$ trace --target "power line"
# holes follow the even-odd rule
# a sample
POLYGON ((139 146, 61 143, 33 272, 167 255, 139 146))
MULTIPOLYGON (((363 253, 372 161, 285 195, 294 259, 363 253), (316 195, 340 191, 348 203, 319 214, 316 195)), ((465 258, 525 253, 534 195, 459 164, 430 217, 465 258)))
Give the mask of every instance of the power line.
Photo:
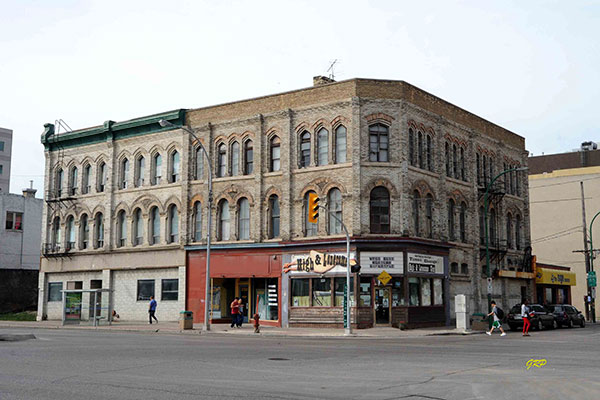
MULTIPOLYGON (((579 201, 582 199, 580 198, 571 198, 567 199, 562 199, 546 200, 534 201, 530 201, 530 204, 543 203, 561 202, 566 201, 579 201)), ((585 198, 585 200, 589 200, 595 198, 593 197, 587 197, 589 198, 585 198)))
POLYGON ((535 242, 541 241, 550 237, 554 237, 553 236, 562 234, 570 232, 571 231, 578 230, 582 227, 576 226, 564 230, 549 234, 532 240, 532 243, 535 242))

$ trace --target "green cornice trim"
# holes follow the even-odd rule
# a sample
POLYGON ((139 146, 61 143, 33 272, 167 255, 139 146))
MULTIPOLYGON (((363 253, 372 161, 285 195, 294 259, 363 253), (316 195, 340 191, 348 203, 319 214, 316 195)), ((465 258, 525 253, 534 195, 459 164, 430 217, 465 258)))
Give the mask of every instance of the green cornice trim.
POLYGON ((44 125, 44 132, 41 137, 41 142, 47 151, 83 146, 104 142, 108 142, 125 138, 155 133, 172 130, 172 127, 161 127, 158 121, 162 119, 166 120, 178 126, 184 125, 185 121, 185 108, 119 122, 108 120, 102 125, 59 134, 55 134, 55 125, 48 123, 44 125))

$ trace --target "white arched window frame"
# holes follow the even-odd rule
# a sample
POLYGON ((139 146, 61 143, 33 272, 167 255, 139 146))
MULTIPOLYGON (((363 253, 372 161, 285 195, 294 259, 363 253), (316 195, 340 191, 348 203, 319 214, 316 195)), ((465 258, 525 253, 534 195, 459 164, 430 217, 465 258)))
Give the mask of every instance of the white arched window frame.
POLYGON ((95 240, 95 248, 100 248, 104 247, 104 221, 103 214, 99 212, 100 213, 97 213, 94 220, 95 240))
POLYGON ((179 238, 178 234, 179 232, 179 213, 176 205, 172 204, 169 208, 168 211, 168 238, 169 243, 177 243, 179 238))
POLYGON ((125 211, 121 210, 117 215, 117 247, 122 247, 126 245, 127 235, 127 224, 125 211))
POLYGON ((160 153, 157 153, 153 156, 152 161, 152 175, 151 184, 154 185, 158 185, 161 183, 162 175, 162 157, 160 153))
POLYGON ((254 160, 253 153, 254 155, 253 148, 253 144, 252 140, 246 140, 244 143, 244 175, 249 175, 253 174, 253 164, 254 166, 253 158, 254 160))
POLYGON ((238 203, 238 240, 248 240, 250 237, 250 211, 249 202, 247 198, 241 198, 238 203))
POLYGON ((177 150, 173 150, 170 155, 169 166, 170 173, 169 180, 170 183, 175 183, 179 181, 180 179, 180 171, 181 167, 180 162, 180 155, 178 151, 177 150))
POLYGON ((75 243, 76 239, 75 236, 74 217, 70 215, 67 219, 66 226, 66 250, 71 250, 75 248, 75 243))
POLYGON ((81 217, 80 222, 80 249, 84 250, 88 248, 89 246, 89 218, 87 214, 83 214, 81 217))
POLYGON ((230 215, 229 204, 227 200, 222 200, 219 202, 218 213, 218 219, 219 223, 218 228, 218 240, 225 241, 230 239, 230 215))
POLYGON ((134 212, 133 216, 133 246, 143 245, 143 218, 141 209, 137 208, 134 212))
POLYGON ((193 239, 196 242, 200 242, 202 239, 202 203, 198 201, 194 203, 193 212, 193 223, 192 225, 194 230, 193 239))
POLYGON ((74 166, 73 166, 70 171, 69 178, 69 196, 73 196, 77 194, 78 176, 78 168, 74 166))
POLYGON ((134 180, 135 184, 136 187, 140 187, 144 185, 145 177, 145 157, 140 155, 141 156, 138 156, 135 162, 134 180))
POLYGON ((279 199, 277 195, 271 195, 269 199, 269 228, 268 230, 269 234, 269 238, 276 238, 280 236, 280 210, 279 199))
POLYGON ((304 168, 309 167, 311 162, 311 134, 305 130, 300 137, 299 167, 304 168))
POLYGON ((324 128, 320 128, 317 133, 317 165, 321 166, 322 165, 327 165, 329 162, 328 155, 329 157, 329 134, 328 130, 324 128))
POLYGON ((160 215, 158 207, 153 207, 150 212, 149 235, 149 244, 151 245, 160 244, 160 215))
POLYGON ((347 160, 347 128, 343 124, 335 128, 335 163, 345 163, 347 160))
POLYGON ((239 142, 235 141, 231 144, 231 175, 234 176, 240 175, 240 146, 239 142))
POLYGON ((217 155, 217 177, 225 177, 227 174, 227 153, 226 144, 222 143, 218 145, 217 150, 218 148, 217 155))
POLYGON ((334 188, 329 191, 328 197, 328 201, 329 213, 327 213, 328 223, 328 233, 331 235, 338 234, 342 233, 342 223, 341 223, 343 215, 342 204, 342 196, 341 192, 338 188, 334 188), (336 218, 330 215, 333 214, 336 218))
POLYGON ((279 137, 275 136, 270 140, 270 171, 273 172, 279 171, 281 167, 281 143, 279 137))
POLYGON ((119 180, 120 178, 120 188, 123 189, 127 189, 128 185, 129 169, 129 162, 128 158, 124 158, 121 162, 120 175, 119 180))
POLYGON ((91 178, 91 165, 89 164, 85 164, 83 168, 82 181, 82 187, 81 185, 82 194, 87 194, 90 192, 91 188, 90 182, 91 178))

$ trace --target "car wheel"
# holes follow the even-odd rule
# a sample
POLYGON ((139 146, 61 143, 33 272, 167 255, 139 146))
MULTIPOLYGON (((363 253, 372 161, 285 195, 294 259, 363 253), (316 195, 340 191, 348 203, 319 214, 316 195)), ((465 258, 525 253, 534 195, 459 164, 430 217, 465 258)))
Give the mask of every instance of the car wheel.
POLYGON ((586 327, 585 326, 585 319, 581 319, 580 326, 582 328, 586 327))
POLYGON ((543 324, 541 318, 539 321, 538 319, 537 329, 538 331, 542 331, 543 329, 543 324))
POLYGON ((573 326, 573 324, 571 320, 569 319, 566 325, 568 329, 569 328, 572 328, 573 326))

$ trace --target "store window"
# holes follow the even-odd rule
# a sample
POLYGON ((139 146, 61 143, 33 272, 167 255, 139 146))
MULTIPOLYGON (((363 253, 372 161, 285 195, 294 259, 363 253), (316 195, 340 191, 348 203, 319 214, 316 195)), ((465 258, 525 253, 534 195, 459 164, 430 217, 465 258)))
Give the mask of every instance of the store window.
MULTIPOLYGON (((334 280, 334 296, 335 306, 342 307, 344 303, 344 288, 347 282, 346 277, 335 277, 334 280)), ((354 278, 352 275, 350 278, 350 301, 352 305, 354 302, 354 278)))
POLYGON ((431 279, 427 278, 420 278, 421 290, 421 305, 424 306, 431 306, 432 302, 431 283, 431 279))
POLYGON ((412 277, 410 278, 409 279, 409 305, 412 306, 417 306, 421 305, 420 302, 420 285, 419 278, 412 277))
POLYGON ((292 306, 299 307, 305 307, 310 306, 309 287, 309 279, 291 279, 292 306))
POLYGON ((320 306, 324 307, 331 306, 331 278, 312 278, 312 306, 320 306))
POLYGON ((359 306, 371 307, 372 302, 372 282, 371 277, 360 277, 359 296, 359 306))
POLYGON ((392 306, 394 307, 401 306, 405 306, 404 285, 404 278, 393 278, 391 282, 392 288, 392 306))
POLYGON ((58 301, 62 301, 62 293, 63 283, 61 282, 52 282, 48 284, 48 302, 58 301))
POLYGON ((161 279, 161 300, 174 300, 174 301, 178 300, 178 279, 161 279))
POLYGON ((155 295, 155 280, 137 280, 137 301, 145 301, 150 300, 150 297, 155 295))

